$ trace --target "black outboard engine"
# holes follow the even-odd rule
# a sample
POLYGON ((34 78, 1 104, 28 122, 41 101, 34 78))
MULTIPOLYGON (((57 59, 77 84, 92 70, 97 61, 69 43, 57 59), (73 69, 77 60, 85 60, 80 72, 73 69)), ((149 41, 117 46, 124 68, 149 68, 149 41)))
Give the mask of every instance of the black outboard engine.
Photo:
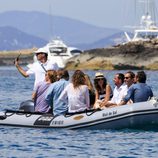
POLYGON ((31 100, 27 100, 23 102, 20 104, 19 110, 21 111, 28 112, 34 112, 34 102, 31 100))

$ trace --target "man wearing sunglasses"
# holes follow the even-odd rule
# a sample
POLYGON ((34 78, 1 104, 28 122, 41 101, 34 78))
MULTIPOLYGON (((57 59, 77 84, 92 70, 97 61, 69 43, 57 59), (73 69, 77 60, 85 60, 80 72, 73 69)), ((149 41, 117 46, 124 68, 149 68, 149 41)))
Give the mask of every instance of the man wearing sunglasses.
POLYGON ((124 79, 124 81, 128 88, 128 90, 130 86, 135 83, 135 74, 131 71, 127 71, 129 72, 126 72, 124 76, 125 76, 124 79))
POLYGON ((150 85, 149 87, 146 83, 146 75, 144 71, 141 71, 137 72, 135 79, 136 77, 136 84, 134 84, 131 86, 130 87, 128 91, 126 96, 124 97, 119 105, 123 105, 127 103, 130 99, 134 102, 133 103, 139 102, 143 102, 146 101, 152 97, 153 97, 153 93, 150 87, 150 85))

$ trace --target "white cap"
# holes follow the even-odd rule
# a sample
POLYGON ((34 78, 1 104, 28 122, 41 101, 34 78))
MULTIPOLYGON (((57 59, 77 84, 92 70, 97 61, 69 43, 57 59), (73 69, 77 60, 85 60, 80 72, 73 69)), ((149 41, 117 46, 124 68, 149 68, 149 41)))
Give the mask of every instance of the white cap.
POLYGON ((41 47, 43 48, 40 48, 36 51, 34 51, 35 54, 39 53, 43 53, 48 54, 48 52, 46 48, 45 47, 41 47))

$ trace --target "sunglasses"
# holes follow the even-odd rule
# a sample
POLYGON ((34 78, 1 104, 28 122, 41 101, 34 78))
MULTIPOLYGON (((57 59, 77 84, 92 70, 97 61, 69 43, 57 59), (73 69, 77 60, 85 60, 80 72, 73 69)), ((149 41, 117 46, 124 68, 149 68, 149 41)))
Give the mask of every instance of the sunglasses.
POLYGON ((102 78, 98 79, 96 79, 97 81, 104 80, 102 78))
POLYGON ((125 77, 125 79, 129 79, 131 77, 125 77))

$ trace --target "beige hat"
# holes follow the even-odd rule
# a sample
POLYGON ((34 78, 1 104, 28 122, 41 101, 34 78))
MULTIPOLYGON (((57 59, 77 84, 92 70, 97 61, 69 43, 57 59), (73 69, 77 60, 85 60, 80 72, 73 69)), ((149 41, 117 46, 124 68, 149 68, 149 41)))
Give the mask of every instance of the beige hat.
POLYGON ((39 53, 43 53, 48 54, 48 52, 46 48, 45 47, 41 47, 43 48, 40 48, 36 51, 34 51, 35 54, 39 53))
POLYGON ((95 74, 95 79, 98 79, 105 78, 103 74, 104 73, 98 72, 95 74))

